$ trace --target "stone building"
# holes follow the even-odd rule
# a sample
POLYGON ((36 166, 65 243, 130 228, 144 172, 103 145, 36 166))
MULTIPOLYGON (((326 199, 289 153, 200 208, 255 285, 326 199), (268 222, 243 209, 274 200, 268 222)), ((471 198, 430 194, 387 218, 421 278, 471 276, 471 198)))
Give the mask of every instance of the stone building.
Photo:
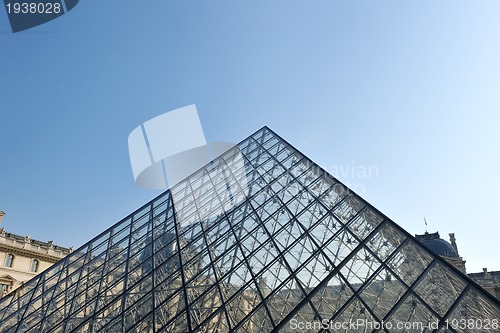
POLYGON ((431 250, 442 257, 444 259, 458 269, 463 273, 466 274, 466 269, 465 265, 466 261, 458 254, 458 249, 454 233, 449 234, 450 238, 450 242, 447 241, 440 238, 439 232, 431 233, 426 232, 422 235, 415 235, 415 238, 431 250))
MULTIPOLYGON (((33 239, 28 236, 21 236, 6 232, 4 228, 0 228, 0 298, 17 288, 67 255, 72 252, 72 249, 65 248, 60 246, 54 245, 52 241, 44 242, 33 239)), ((2 210, 0 213, 0 221, 5 214, 2 210)))
POLYGON ((470 278, 488 292, 500 300, 500 271, 494 271, 488 272, 487 268, 483 268, 483 272, 473 273, 469 273, 467 274, 465 265, 466 261, 458 254, 458 248, 456 242, 455 233, 449 233, 450 241, 451 242, 441 239, 438 232, 432 233, 427 232, 422 235, 415 235, 416 239, 418 240, 428 248, 440 256, 469 277, 470 278))
POLYGON ((488 272, 487 268, 483 268, 483 272, 475 273, 471 273, 467 275, 482 287, 488 292, 493 295, 500 300, 500 271, 492 271, 488 272))

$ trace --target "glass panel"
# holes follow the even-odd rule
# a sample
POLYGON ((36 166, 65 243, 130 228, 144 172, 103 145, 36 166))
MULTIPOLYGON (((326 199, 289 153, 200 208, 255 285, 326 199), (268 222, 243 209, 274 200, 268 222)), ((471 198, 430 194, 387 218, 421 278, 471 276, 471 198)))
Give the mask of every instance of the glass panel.
POLYGON ((363 207, 363 203, 353 195, 350 195, 342 201, 334 210, 334 214, 341 222, 345 224, 349 222, 363 207))
POLYGON ((327 323, 322 322, 322 319, 318 317, 316 313, 310 304, 305 304, 293 317, 285 326, 280 332, 292 333, 299 332, 309 333, 318 332, 320 329, 328 327, 327 323))
POLYGON ((459 301, 458 305, 447 318, 445 322, 445 327, 453 329, 459 332, 496 332, 500 331, 500 309, 495 305, 493 301, 486 297, 472 286, 466 293, 464 297, 459 301))
POLYGON ((402 283, 397 280, 393 274, 386 269, 383 269, 378 272, 362 290, 359 295, 371 309, 378 318, 384 318, 387 314, 407 290, 402 283))
POLYGON ((371 332, 379 327, 375 326, 380 323, 370 312, 370 311, 358 298, 353 298, 350 302, 339 314, 335 316, 329 324, 334 330, 334 332, 371 332))
POLYGON ((430 255, 413 242, 407 242, 389 261, 387 264, 396 274, 400 278, 410 287, 418 277, 430 263, 432 259, 430 255))
POLYGON ((369 208, 366 208, 353 219, 348 225, 349 228, 358 238, 363 239, 367 237, 382 221, 384 219, 379 215, 369 208))
POLYGON ((377 233, 372 236, 368 242, 368 246, 375 254, 379 258, 384 261, 402 244, 406 237, 400 232, 395 228, 388 223, 385 223, 381 229, 377 233))
POLYGON ((341 272, 344 277, 354 289, 358 289, 362 284, 366 282, 369 277, 377 270, 381 263, 364 247, 359 249, 356 253, 349 261, 345 263, 341 269, 341 272))
POLYGON ((296 281, 292 280, 289 280, 266 300, 267 305, 274 321, 275 322, 279 322, 287 315, 292 311, 297 304, 305 298, 304 294, 297 285, 296 281))
POLYGON ((439 262, 437 262, 425 275, 419 282, 414 289, 419 296, 433 309, 441 316, 445 314, 453 303, 463 291, 466 285, 465 281, 459 276, 439 262))
POLYGON ((340 276, 336 275, 329 280, 327 285, 319 289, 319 290, 312 298, 312 302, 316 307, 321 317, 325 319, 329 319, 336 314, 339 309, 352 297, 353 293, 351 289, 348 285, 340 276))
POLYGON ((342 198, 343 200, 347 194, 347 192, 346 188, 342 185, 338 183, 337 183, 328 188, 329 189, 320 197, 320 201, 329 209, 331 209, 341 202, 342 198))
MULTIPOLYGON (((247 317, 248 319, 242 323, 238 326, 241 328, 241 332, 271 332, 275 325, 273 323, 267 312, 265 307, 262 306, 256 311, 252 313, 250 317, 247 317)), ((236 331, 233 332, 240 332, 240 330, 236 331)))
POLYGON ((323 251, 325 254, 333 264, 334 266, 338 266, 358 245, 359 243, 350 232, 348 232, 346 228, 343 228, 338 231, 333 238, 323 244, 323 251))
POLYGON ((391 328, 390 332, 413 332, 411 333, 431 332, 438 327, 439 321, 438 317, 433 314, 425 304, 421 302, 413 294, 409 294, 394 312, 386 322, 391 328))

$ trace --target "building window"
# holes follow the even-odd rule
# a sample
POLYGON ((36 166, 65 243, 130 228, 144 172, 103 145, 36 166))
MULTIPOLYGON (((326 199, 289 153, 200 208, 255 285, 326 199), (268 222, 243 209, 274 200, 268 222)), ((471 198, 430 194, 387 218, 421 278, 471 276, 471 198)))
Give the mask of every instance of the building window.
POLYGON ((8 254, 6 255, 5 266, 8 267, 12 267, 14 258, 14 255, 10 254, 8 254))
POLYGON ((0 297, 2 297, 7 294, 9 287, 9 285, 8 284, 0 283, 0 297))
POLYGON ((35 259, 33 259, 31 263, 30 271, 33 272, 37 272, 39 263, 39 261, 35 259))

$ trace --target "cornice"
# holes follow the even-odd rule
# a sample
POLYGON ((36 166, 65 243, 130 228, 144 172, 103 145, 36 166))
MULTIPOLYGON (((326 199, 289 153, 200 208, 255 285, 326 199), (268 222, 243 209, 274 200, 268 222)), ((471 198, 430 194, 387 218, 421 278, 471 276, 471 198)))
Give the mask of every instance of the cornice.
POLYGON ((53 263, 57 262, 70 253, 63 253, 61 250, 61 256, 53 255, 48 253, 38 252, 41 250, 22 248, 17 246, 5 244, 6 243, 0 243, 0 251, 2 251, 23 256, 31 258, 39 259, 53 263))

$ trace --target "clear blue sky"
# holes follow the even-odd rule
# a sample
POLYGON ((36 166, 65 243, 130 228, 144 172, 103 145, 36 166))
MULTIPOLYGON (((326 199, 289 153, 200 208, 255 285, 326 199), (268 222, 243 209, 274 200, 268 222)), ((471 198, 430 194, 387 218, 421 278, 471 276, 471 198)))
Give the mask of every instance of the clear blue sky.
POLYGON ((209 141, 239 141, 266 124, 299 149, 354 188, 370 202, 412 234, 425 232, 423 217, 427 217, 429 231, 439 231, 446 240, 448 232, 456 232, 460 254, 467 260, 467 271, 500 270, 499 254, 500 124, 500 1, 333 1, 269 1, 259 0, 163 1, 83 0, 65 16, 35 28, 12 35, 4 9, 0 10, 0 209, 6 212, 3 224, 7 231, 65 246, 78 247, 159 193, 135 186, 128 157, 127 137, 134 128, 154 116, 185 105, 196 104, 209 141))

